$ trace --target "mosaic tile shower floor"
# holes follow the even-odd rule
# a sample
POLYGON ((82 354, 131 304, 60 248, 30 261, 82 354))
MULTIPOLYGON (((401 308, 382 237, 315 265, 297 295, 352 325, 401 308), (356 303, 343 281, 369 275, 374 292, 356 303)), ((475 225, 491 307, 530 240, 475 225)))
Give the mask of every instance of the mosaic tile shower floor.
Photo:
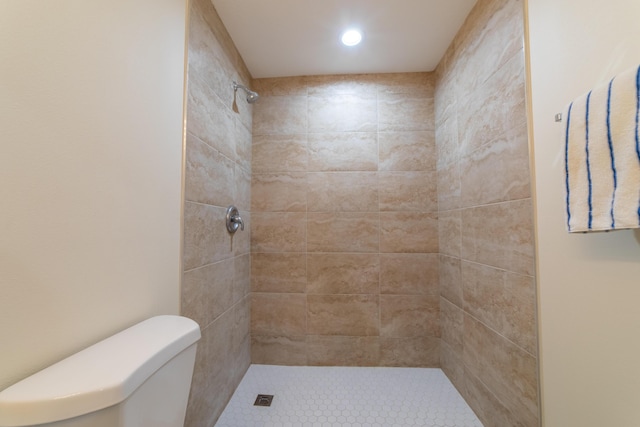
POLYGON ((251 365, 249 369, 217 423, 216 427, 390 427, 418 426, 451 427, 483 427, 477 417, 441 370, 429 368, 299 367, 262 365, 251 365), (274 395, 271 407, 253 406, 258 394, 274 395))

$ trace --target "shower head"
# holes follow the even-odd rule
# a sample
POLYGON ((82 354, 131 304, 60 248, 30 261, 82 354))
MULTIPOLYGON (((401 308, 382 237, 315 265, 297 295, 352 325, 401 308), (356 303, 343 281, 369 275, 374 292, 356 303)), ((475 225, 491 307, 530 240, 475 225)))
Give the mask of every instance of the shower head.
POLYGON ((258 93, 251 90, 245 86, 238 83, 234 81, 233 83, 234 91, 237 91, 238 88, 242 89, 246 92, 247 96, 246 95, 246 100, 249 104, 253 104, 257 101, 259 97, 258 93))

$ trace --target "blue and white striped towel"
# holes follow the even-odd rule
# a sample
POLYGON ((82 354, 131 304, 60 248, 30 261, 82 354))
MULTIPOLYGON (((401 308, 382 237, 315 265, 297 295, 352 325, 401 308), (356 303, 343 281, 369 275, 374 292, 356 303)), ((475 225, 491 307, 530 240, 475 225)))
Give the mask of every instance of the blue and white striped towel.
POLYGON ((565 137, 565 176, 567 228, 569 232, 577 232, 640 228, 640 141, 639 126, 640 104, 640 66, 616 76, 607 84, 597 88, 576 99, 567 107, 565 137))

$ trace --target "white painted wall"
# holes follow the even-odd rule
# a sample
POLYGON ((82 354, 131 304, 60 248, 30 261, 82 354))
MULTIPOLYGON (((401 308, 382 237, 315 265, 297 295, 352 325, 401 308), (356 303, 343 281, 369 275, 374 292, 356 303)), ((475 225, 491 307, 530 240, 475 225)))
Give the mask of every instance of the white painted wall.
POLYGON ((640 63, 640 1, 630 0, 528 0, 531 92, 535 158, 535 178, 538 256, 539 308, 543 418, 545 427, 640 427, 640 231, 618 231, 606 233, 568 235, 564 228, 563 181, 563 125, 553 119, 572 99, 621 72, 640 63))
POLYGON ((74 0, 1 0, 0 11, 0 389, 72 353, 142 319, 161 313, 179 313, 183 89, 186 0, 120 0, 98 1, 74 0))

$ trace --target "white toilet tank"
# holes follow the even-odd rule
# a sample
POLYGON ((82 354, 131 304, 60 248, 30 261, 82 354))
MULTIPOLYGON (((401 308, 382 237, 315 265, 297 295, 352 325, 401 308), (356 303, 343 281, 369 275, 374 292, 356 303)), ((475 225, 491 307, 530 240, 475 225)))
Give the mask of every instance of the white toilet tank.
POLYGON ((67 358, 43 370, 0 392, 0 427, 34 426, 49 427, 183 427, 195 359, 197 341, 201 338, 198 323, 185 317, 165 315, 154 317, 131 327, 67 358))

